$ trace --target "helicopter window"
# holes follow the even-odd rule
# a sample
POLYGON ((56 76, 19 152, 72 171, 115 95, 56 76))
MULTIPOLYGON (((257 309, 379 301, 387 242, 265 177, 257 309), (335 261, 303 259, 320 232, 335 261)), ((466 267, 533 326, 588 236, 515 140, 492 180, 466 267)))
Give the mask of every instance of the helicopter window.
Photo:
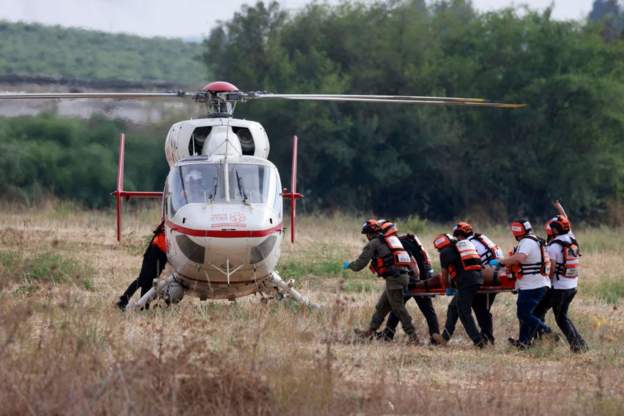
POLYGON ((188 151, 189 151, 189 155, 200 155, 202 151, 205 142, 211 131, 212 127, 210 126, 203 126, 195 128, 190 139, 188 151))
POLYGON ((174 213, 181 207, 189 203, 205 203, 219 201, 223 201, 225 198, 222 169, 220 164, 190 164, 180 166, 172 171, 170 184, 171 211, 174 213))
POLYGON ((264 203, 267 198, 269 183, 269 172, 266 166, 249 164, 230 164, 228 173, 229 179, 229 186, 230 200, 235 201, 240 201, 252 203, 264 203))
POLYGON ((282 191, 281 186, 281 182, 279 176, 277 178, 275 196, 274 202, 274 206, 277 210, 279 214, 279 218, 281 219, 281 214, 283 210, 283 198, 281 194, 282 191))
POLYGON ((244 127, 232 127, 233 131, 238 135, 239 141, 241 145, 241 148, 243 155, 249 155, 253 156, 255 152, 255 145, 254 140, 251 133, 249 129, 244 127))

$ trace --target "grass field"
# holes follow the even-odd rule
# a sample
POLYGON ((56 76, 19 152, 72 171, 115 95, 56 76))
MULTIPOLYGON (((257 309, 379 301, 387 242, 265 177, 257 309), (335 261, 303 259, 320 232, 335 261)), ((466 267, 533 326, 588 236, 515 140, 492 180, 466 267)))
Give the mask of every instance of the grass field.
MULTIPOLYGON (((283 277, 296 279, 298 289, 323 306, 319 311, 307 311, 288 303, 263 304, 253 296, 233 302, 203 302, 187 297, 178 306, 124 314, 113 307, 114 300, 137 275, 146 241, 159 216, 158 210, 136 210, 125 217, 123 243, 115 242, 113 213, 81 211, 68 204, 58 203, 36 208, 4 207, 0 225, 0 414, 305 414, 329 414, 624 415, 624 314, 624 246, 619 242, 624 229, 576 229, 584 252, 582 283, 570 315, 590 346, 588 354, 572 355, 565 343, 545 343, 523 353, 509 348, 505 338, 518 335, 514 295, 500 294, 493 308, 497 346, 476 351, 460 327, 449 347, 408 346, 402 332, 393 343, 351 343, 352 330, 367 324, 382 283, 368 272, 342 272, 341 261, 354 258, 365 243, 358 231, 362 219, 339 215, 302 218, 295 247, 284 241, 280 270, 283 277)), ((434 235, 449 228, 412 219, 400 231, 418 231, 428 246, 434 235)), ((505 227, 482 229, 507 250, 514 243, 505 227)), ((426 333, 424 319, 412 301, 408 306, 423 340, 426 333)), ((433 300, 443 325, 448 298, 433 300)), ((556 327, 550 314, 548 323, 556 327)))

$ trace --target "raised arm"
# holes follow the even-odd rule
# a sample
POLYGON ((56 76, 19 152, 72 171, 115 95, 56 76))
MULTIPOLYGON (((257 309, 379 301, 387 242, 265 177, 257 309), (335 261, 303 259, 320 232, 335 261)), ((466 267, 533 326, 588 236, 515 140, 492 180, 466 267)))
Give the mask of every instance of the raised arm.
POLYGON ((557 210, 557 214, 560 215, 567 217, 567 215, 564 209, 559 200, 556 200, 553 204, 554 208, 557 210))

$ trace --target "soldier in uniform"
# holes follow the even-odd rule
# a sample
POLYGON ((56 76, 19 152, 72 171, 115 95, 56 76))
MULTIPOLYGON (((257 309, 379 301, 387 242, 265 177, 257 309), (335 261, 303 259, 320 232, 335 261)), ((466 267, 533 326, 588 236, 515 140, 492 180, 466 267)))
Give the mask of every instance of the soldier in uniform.
MULTIPOLYGON (((432 300, 433 296, 429 295, 414 295, 408 290, 415 286, 415 282, 419 280, 424 280, 433 277, 433 270, 429 256, 427 252, 417 236, 409 234, 398 237, 405 249, 413 256, 417 263, 419 273, 409 270, 410 284, 406 293, 404 293, 404 301, 406 304, 409 299, 413 298, 426 321, 429 329, 430 341, 433 344, 437 344, 433 337, 434 334, 439 334, 439 324, 432 300)), ((394 337, 396 329, 399 323, 399 319, 391 312, 387 320, 384 330, 378 333, 377 337, 385 341, 392 341, 394 337)))
POLYGON ((408 335, 410 343, 415 344, 419 343, 415 328, 412 323, 412 319, 405 306, 403 294, 409 283, 408 271, 413 259, 404 249, 396 235, 397 230, 394 224, 386 222, 383 234, 380 226, 376 220, 368 220, 362 227, 362 234, 366 235, 368 242, 357 259, 351 262, 346 261, 342 264, 344 269, 350 269, 357 272, 363 269, 370 263, 371 270, 385 280, 385 288, 378 301, 368 328, 364 330, 355 330, 358 336, 365 339, 372 339, 383 323, 387 315, 392 311, 399 319, 404 330, 408 335))

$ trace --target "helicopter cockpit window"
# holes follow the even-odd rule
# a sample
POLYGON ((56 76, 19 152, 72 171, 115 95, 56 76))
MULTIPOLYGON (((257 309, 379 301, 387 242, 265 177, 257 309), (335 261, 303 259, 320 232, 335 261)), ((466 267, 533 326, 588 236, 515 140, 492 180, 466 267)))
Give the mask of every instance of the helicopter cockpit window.
POLYGON ((228 169, 229 183, 229 196, 231 201, 240 201, 250 203, 265 203, 267 198, 269 185, 269 171, 268 167, 262 165, 244 164, 230 164, 228 169))
POLYGON ((222 166, 219 164, 191 164, 180 166, 173 171, 170 181, 170 190, 171 206, 173 213, 181 207, 189 203, 207 203, 225 201, 225 195, 223 181, 222 166))

